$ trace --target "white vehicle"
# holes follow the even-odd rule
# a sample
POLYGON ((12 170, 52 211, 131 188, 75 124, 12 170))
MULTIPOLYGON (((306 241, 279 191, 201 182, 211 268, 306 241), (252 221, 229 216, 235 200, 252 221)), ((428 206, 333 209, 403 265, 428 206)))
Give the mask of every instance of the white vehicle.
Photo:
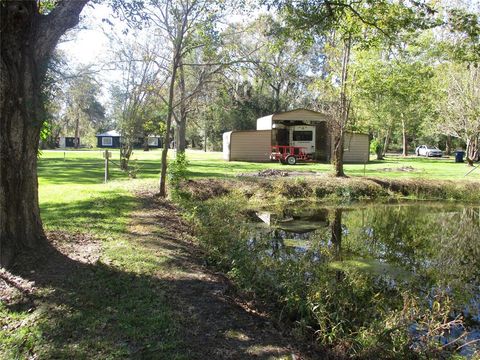
POLYGON ((289 133, 289 142, 291 146, 295 146, 304 147, 306 154, 311 154, 315 153, 315 126, 298 125, 296 126, 291 126, 289 133))
POLYGON ((422 146, 417 147, 415 151, 416 156, 436 157, 441 157, 443 156, 443 152, 439 149, 436 147, 424 145, 420 145, 422 146))

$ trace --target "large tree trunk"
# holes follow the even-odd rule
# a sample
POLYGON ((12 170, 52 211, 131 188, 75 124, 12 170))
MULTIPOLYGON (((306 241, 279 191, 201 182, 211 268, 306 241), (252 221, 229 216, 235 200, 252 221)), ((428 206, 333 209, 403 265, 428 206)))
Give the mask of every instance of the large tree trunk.
POLYGON ((3 2, 0 6, 0 165, 0 267, 7 267, 11 265, 16 255, 22 252, 30 252, 47 244, 42 226, 38 201, 37 158, 41 126, 45 118, 42 100, 43 85, 50 56, 60 37, 68 28, 75 26, 78 22, 78 16, 87 0, 67 1, 60 2, 49 15, 39 15, 36 0, 3 2))
MULTIPOLYGON (((42 245, 46 241, 41 221, 38 200, 37 163, 38 143, 40 126, 33 126, 23 121, 25 115, 29 110, 26 105, 15 101, 23 96, 2 97, 1 153, 0 158, 1 170, 0 197, 0 266, 7 268, 17 254, 28 249, 33 249, 42 245)), ((14 89, 10 88, 11 92, 15 91, 18 95, 22 94, 21 84, 14 89)))

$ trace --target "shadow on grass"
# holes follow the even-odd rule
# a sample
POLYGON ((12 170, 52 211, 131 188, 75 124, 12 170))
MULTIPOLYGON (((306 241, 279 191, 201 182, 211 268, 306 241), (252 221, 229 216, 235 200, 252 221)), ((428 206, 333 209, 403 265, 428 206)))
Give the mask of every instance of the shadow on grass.
POLYGON ((69 258, 50 246, 43 254, 41 258, 24 257, 12 272, 16 275, 34 282, 38 290, 32 294, 22 298, 23 306, 17 302, 6 306, 8 311, 16 312, 23 307, 29 313, 35 310, 36 321, 27 326, 23 323, 22 336, 5 344, 12 350, 8 355, 20 358, 28 354, 34 354, 41 359, 106 358, 150 358, 167 359, 182 358, 177 339, 177 327, 171 312, 166 294, 167 284, 153 277, 124 271, 100 262, 94 264, 82 263, 69 258))
POLYGON ((69 203, 57 203, 57 202, 41 204, 41 209, 42 219, 47 228, 52 229, 59 229, 73 231, 91 231, 98 235, 105 235, 116 236, 124 231, 126 223, 126 217, 131 210, 136 204, 134 197, 129 194, 123 194, 113 191, 98 193, 97 196, 69 203))
MULTIPOLYGON (((45 158, 40 160, 38 163, 38 176, 44 181, 48 183, 55 184, 98 184, 103 182, 104 178, 104 163, 103 159, 85 158, 74 158, 63 161, 56 159, 45 158)), ((117 168, 119 167, 111 166, 109 176, 111 180, 126 178, 128 176, 117 168)))
MULTIPOLYGON (((88 264, 76 262, 51 248, 48 252, 48 261, 35 261, 36 266, 28 265, 29 271, 22 270, 26 265, 16 267, 15 275, 35 282, 36 286, 43 289, 40 293, 22 299, 23 303, 17 303, 6 306, 9 311, 38 312, 37 324, 25 329, 18 342, 5 344, 16 351, 8 354, 15 358, 34 354, 42 359, 113 358, 162 359, 177 359, 234 358, 238 359, 255 358, 266 359, 282 353, 274 348, 275 342, 266 342, 256 337, 255 323, 251 322, 253 332, 243 326, 238 328, 238 311, 227 306, 216 290, 219 285, 196 279, 162 280, 152 276, 126 272, 102 263, 88 264), (231 317, 232 323, 222 323, 210 340, 215 346, 207 345, 202 335, 207 328, 215 327, 214 323, 224 316, 231 317), (253 355, 251 348, 260 350, 261 354, 253 355), (217 307, 220 313, 212 312, 212 305, 217 307), (205 298, 201 301, 190 301, 200 296, 205 298), (185 308, 185 313, 180 313, 179 305, 185 308), (202 322, 198 328, 198 317, 202 322), (242 334, 236 337, 230 334, 242 334), (231 353, 237 354, 232 358, 231 353)), ((33 258, 23 258, 29 265, 33 258)))
MULTIPOLYGON (((257 334, 270 331, 268 324, 247 313, 239 314, 239 310, 228 305, 221 294, 223 284, 211 283, 207 280, 193 279, 163 280, 156 277, 126 272, 102 263, 88 264, 76 262, 54 250, 48 252, 48 265, 30 267, 34 272, 17 269, 14 274, 34 282, 42 291, 23 300, 23 304, 18 303, 7 306, 8 310, 17 312, 23 307, 25 312, 37 312, 36 324, 30 324, 15 343, 5 344, 16 351, 7 355, 20 358, 35 354, 40 359, 103 359, 107 358, 154 359, 269 359, 273 356, 288 356, 292 351, 280 347, 283 339, 259 338, 257 334), (225 318, 229 318, 232 322, 225 322, 225 318)), ((30 264, 32 259, 24 258, 30 264)))
MULTIPOLYGON (((264 319, 229 304, 224 295, 228 285, 221 277, 198 276, 188 277, 177 276, 173 273, 197 269, 202 260, 188 253, 190 246, 171 232, 164 232, 160 226, 163 220, 158 215, 141 217, 139 224, 158 224, 158 235, 143 237, 138 234, 128 232, 122 219, 128 210, 139 202, 130 196, 108 194, 107 198, 97 198, 71 203, 44 204, 41 209, 46 223, 51 227, 73 230, 93 230, 118 238, 118 244, 110 239, 106 256, 95 262, 83 262, 67 256, 49 243, 43 252, 21 256, 11 273, 26 281, 34 282, 35 289, 5 304, 2 311, 7 313, 8 336, 2 335, 7 358, 78 359, 132 358, 137 359, 245 359, 249 358, 266 359, 275 356, 288 356, 292 351, 283 346, 285 342, 264 319), (166 249, 170 255, 163 255, 166 249)), ((72 254, 82 253, 88 245, 80 243, 72 254)), ((75 242, 75 233, 64 241, 75 242)))

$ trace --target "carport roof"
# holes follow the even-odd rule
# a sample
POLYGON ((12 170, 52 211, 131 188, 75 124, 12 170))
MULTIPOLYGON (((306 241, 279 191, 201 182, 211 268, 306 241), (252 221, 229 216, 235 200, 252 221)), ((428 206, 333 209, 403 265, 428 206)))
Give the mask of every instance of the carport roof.
POLYGON ((302 120, 303 117, 306 120, 321 121, 325 121, 327 116, 326 114, 311 110, 302 108, 292 110, 283 112, 277 112, 257 119, 257 130, 264 130, 271 129, 274 120, 298 120, 302 120), (294 114, 297 113, 298 117, 294 114), (289 119, 289 116, 293 118, 289 119))
POLYGON ((104 133, 98 134, 95 136, 100 137, 120 137, 121 135, 118 131, 114 130, 111 130, 104 133))

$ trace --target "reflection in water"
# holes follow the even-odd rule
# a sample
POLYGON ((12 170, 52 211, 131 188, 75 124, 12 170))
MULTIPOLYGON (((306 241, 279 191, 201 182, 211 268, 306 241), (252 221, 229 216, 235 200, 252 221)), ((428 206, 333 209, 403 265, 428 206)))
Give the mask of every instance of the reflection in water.
POLYGON ((331 224, 331 238, 335 251, 334 250, 335 257, 334 255, 335 260, 341 260, 341 255, 342 233, 342 208, 337 208, 333 210, 333 218, 331 224))
MULTIPOLYGON (((333 269, 337 281, 344 281, 346 274, 358 273, 381 280, 385 287, 396 289, 401 293, 402 289, 414 289, 421 298, 428 299, 427 303, 433 304, 439 293, 445 293, 453 305, 450 317, 462 316, 469 333, 463 335, 463 343, 470 341, 470 345, 460 347, 459 352, 463 355, 471 355, 480 348, 480 295, 480 208, 451 205, 379 205, 357 208, 336 208, 289 211, 288 214, 268 214, 268 227, 255 231, 254 239, 267 238, 270 245, 263 252, 267 258, 282 262, 291 267, 291 261, 301 262, 303 271, 308 275, 305 281, 315 283, 315 272, 323 265, 333 269)), ((450 331, 437 338, 446 343, 459 335, 459 329, 454 327, 450 331)), ((423 329, 416 327, 414 331, 421 335, 423 329)), ((256 252, 262 249, 253 247, 256 252)))

